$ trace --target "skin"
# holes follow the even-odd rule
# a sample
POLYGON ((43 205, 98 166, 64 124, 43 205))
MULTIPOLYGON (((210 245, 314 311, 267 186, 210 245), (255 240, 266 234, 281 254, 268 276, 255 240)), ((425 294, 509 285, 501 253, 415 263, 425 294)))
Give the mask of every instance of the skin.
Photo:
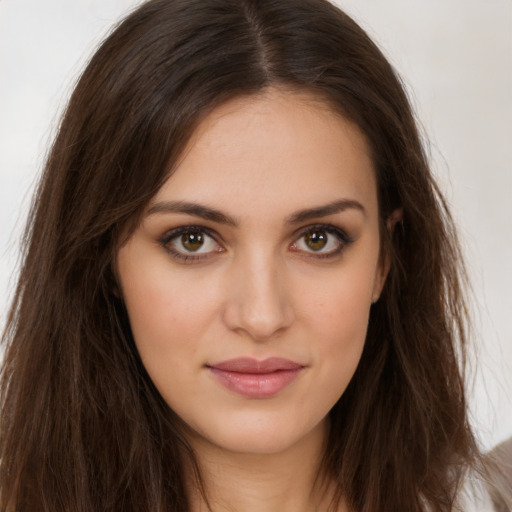
MULTIPOLYGON (((376 179, 365 138, 355 125, 334 113, 312 96, 272 89, 260 95, 232 100, 213 111, 198 127, 176 169, 151 202, 139 226, 118 253, 118 271, 121 294, 126 304, 137 348, 150 377, 168 404, 190 428, 188 435, 201 466, 214 511, 311 511, 325 506, 329 494, 314 487, 328 428, 327 414, 345 390, 354 373, 364 345, 371 303, 379 298, 387 273, 387 265, 381 260, 376 179), (246 397, 225 387, 212 373, 208 366, 237 357, 266 358, 280 356, 303 366, 293 381, 272 396, 261 398, 246 397), (199 244, 184 246, 182 236, 173 229, 200 225, 204 243, 195 251, 199 244), (221 212, 224 217, 204 218, 200 210, 174 212, 176 204, 192 203, 221 212), (324 242, 315 245, 307 235, 312 229, 324 242), (338 205, 329 212, 310 211, 326 205, 338 205), (309 215, 297 216, 306 209, 309 215)), ((192 492, 192 510, 204 510, 201 499, 192 492)), ((185 242, 198 234, 197 228, 185 234, 185 242)))

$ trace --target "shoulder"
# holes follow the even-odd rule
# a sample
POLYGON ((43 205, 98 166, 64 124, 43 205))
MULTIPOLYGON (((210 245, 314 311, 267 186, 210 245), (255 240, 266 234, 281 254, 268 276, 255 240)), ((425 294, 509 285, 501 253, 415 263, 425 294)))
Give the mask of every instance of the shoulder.
POLYGON ((492 498, 486 487, 480 482, 476 482, 473 480, 468 479, 459 494, 455 511, 460 512, 502 512, 495 508, 492 498))
POLYGON ((459 496, 458 503, 458 509, 462 512, 512 512, 512 437, 506 441, 500 444, 484 456, 484 462, 482 475, 473 475, 467 478, 459 496))
POLYGON ((495 508, 496 512, 512 512, 512 438, 511 438, 498 445, 488 454, 489 462, 489 482, 487 486, 490 495, 495 508))

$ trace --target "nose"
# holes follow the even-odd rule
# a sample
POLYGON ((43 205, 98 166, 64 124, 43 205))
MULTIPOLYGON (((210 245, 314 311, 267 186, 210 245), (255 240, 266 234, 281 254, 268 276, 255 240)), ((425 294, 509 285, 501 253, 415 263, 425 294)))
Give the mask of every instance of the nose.
POLYGON ((251 257, 237 263, 232 270, 230 278, 228 298, 224 310, 224 321, 228 328, 239 333, 250 337, 255 340, 262 341, 269 339, 291 326, 295 318, 294 311, 290 299, 291 290, 286 282, 286 277, 278 262, 270 256, 258 255, 252 255, 251 257))

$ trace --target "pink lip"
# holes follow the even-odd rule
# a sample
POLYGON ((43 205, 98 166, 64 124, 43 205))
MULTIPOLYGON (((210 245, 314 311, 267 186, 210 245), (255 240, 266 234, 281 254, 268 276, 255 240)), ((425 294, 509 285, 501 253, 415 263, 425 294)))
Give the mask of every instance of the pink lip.
POLYGON ((295 362, 285 359, 273 357, 260 361, 249 358, 238 358, 206 366, 220 382, 227 388, 239 394, 252 398, 264 398, 272 396, 276 394, 284 388, 297 377, 304 366, 295 362))

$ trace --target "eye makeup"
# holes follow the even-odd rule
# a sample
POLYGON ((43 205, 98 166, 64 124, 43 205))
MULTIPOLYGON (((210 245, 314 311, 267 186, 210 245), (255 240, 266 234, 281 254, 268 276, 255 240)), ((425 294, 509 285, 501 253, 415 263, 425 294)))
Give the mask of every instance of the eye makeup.
POLYGON ((179 227, 168 232, 158 241, 172 258, 180 262, 187 263, 191 263, 204 260, 210 257, 214 254, 223 252, 226 250, 217 242, 215 233, 210 229, 203 226, 191 225, 188 225, 179 227))
POLYGON ((308 257, 319 259, 326 259, 336 257, 350 244, 354 241, 344 230, 330 224, 316 224, 301 230, 297 239, 289 247, 292 252, 302 252, 308 257))
MULTIPOLYGON (((220 236, 208 227, 197 225, 185 225, 171 230, 158 240, 160 244, 172 258, 179 262, 186 263, 191 263, 204 261, 226 250, 219 241, 220 236)), ((330 224, 315 224, 299 230, 294 235, 294 241, 287 247, 291 252, 302 253, 304 257, 316 259, 325 259, 334 258, 342 253, 344 249, 354 241, 344 230, 330 224)))

